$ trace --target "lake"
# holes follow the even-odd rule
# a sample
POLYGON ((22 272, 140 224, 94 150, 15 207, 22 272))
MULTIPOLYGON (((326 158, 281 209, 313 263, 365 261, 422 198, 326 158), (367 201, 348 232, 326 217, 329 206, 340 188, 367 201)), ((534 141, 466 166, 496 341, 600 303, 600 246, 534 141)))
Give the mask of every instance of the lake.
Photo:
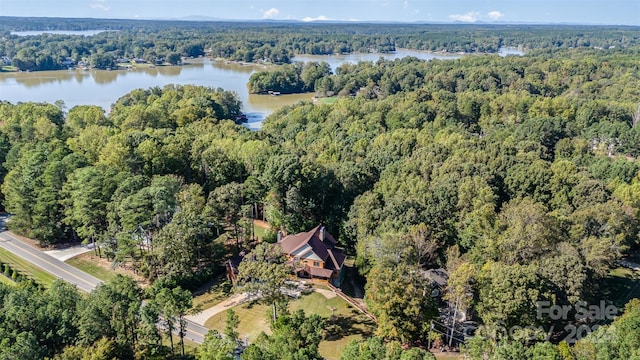
POLYGON ((385 54, 366 53, 368 54, 361 53, 334 55, 296 55, 292 60, 306 62, 312 61, 321 62, 323 61, 329 63, 329 64, 335 73, 336 68, 345 63, 349 63, 356 64, 361 61, 369 61, 373 62, 378 61, 381 57, 390 60, 400 59, 409 56, 416 57, 423 60, 442 59, 455 59, 460 57, 462 55, 446 54, 442 54, 412 50, 403 49, 399 49, 393 53, 385 54))
MULTIPOLYGON (((264 65, 254 65, 212 60, 206 58, 190 59, 189 64, 181 66, 169 66, 147 67, 130 70, 68 70, 10 73, 0 73, 0 100, 6 100, 12 103, 33 101, 53 103, 58 100, 63 100, 67 108, 79 105, 98 105, 108 110, 115 101, 132 90, 140 88, 161 87, 167 84, 177 84, 182 85, 191 84, 217 88, 236 92, 243 104, 243 111, 250 121, 245 125, 251 129, 259 129, 265 117, 283 106, 294 104, 302 100, 311 100, 313 93, 274 96, 249 94, 247 86, 249 77, 253 72, 266 69, 264 65)), ((327 61, 334 69, 344 62, 376 61, 381 57, 391 59, 412 56, 427 60, 436 58, 445 59, 458 58, 459 56, 450 56, 410 50, 400 50, 392 54, 356 54, 325 56, 301 55, 296 57, 294 61, 327 61)))

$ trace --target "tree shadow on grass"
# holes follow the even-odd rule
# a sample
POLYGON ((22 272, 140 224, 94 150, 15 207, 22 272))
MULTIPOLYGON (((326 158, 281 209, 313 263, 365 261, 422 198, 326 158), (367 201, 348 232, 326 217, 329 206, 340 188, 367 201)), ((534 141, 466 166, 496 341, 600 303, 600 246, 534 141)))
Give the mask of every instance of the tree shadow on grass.
POLYGON ((360 335, 364 338, 373 336, 372 328, 373 330, 375 324, 369 319, 357 312, 349 316, 341 315, 334 315, 325 320, 325 326, 326 333, 325 340, 334 341, 352 335, 360 335))
POLYGON ((594 299, 593 301, 605 299, 611 302, 618 307, 622 307, 631 299, 640 296, 640 276, 632 270, 619 268, 615 270, 605 278, 599 285, 597 293, 601 299, 594 299))

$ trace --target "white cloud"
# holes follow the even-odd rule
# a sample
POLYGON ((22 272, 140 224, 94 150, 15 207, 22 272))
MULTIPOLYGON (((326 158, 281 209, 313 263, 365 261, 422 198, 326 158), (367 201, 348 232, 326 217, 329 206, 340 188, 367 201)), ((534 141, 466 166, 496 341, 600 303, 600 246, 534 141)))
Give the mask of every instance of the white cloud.
POLYGON ((104 11, 109 11, 110 9, 110 7, 106 5, 106 0, 95 0, 88 5, 93 9, 104 11))
POLYGON ((468 12, 464 14, 455 14, 449 15, 449 18, 455 21, 463 22, 472 23, 476 22, 478 20, 479 12, 471 11, 473 12, 468 12))
POLYGON ((500 18, 504 17, 504 14, 499 11, 490 11, 488 14, 489 18, 490 18, 495 21, 495 20, 499 20, 500 18))
POLYGON ((268 19, 276 17, 280 12, 280 10, 276 8, 271 8, 263 12, 263 18, 268 19))
POLYGON ((332 20, 327 17, 323 15, 313 18, 308 16, 303 18, 302 21, 306 22, 317 21, 325 21, 332 20))
POLYGON ((89 6, 93 9, 105 11, 109 11, 110 9, 111 8, 101 3, 97 2, 95 3, 91 3, 89 6))

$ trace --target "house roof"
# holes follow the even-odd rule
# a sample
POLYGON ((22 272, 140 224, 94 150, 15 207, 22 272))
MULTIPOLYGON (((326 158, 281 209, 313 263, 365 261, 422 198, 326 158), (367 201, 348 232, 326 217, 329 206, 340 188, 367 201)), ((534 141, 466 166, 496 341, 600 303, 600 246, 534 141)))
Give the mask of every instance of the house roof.
POLYGON ((325 263, 325 268, 330 269, 340 269, 342 266, 346 257, 341 250, 335 248, 336 241, 323 226, 319 225, 310 231, 287 236, 282 239, 279 243, 284 253, 288 254, 292 254, 304 247, 308 246, 313 253, 325 263))
POLYGON ((313 267, 309 267, 308 271, 312 276, 317 277, 327 278, 331 278, 333 274, 333 270, 327 269, 317 268, 313 267))
POLYGON ((430 269, 422 272, 423 276, 424 276, 429 279, 439 287, 444 288, 447 284, 449 276, 446 270, 441 268, 439 269, 430 269))

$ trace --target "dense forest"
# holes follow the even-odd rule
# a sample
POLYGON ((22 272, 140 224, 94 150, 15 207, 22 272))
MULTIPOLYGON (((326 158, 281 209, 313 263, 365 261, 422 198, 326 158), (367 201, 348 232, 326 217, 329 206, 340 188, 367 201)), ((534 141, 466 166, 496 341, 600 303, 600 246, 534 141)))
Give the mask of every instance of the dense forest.
POLYGON ((585 48, 625 48, 637 46, 640 40, 638 33, 633 27, 583 26, 489 25, 395 24, 272 22, 245 23, 239 22, 211 22, 120 20, 25 18, 1 17, 0 30, 3 40, 0 44, 0 57, 7 57, 18 70, 44 70, 67 69, 70 60, 76 63, 83 61, 97 68, 115 68, 117 59, 144 59, 150 63, 167 62, 169 58, 208 56, 244 62, 290 63, 296 54, 380 53, 390 52, 398 48, 454 53, 495 53, 502 47, 520 47, 524 49, 585 48), (46 34, 26 36, 12 35, 11 31, 44 30, 110 30, 91 36, 46 34))
MULTIPOLYGON (((366 303, 377 318, 376 337, 346 347, 343 359, 400 359, 402 345, 416 347, 406 358, 429 358, 420 352, 433 335, 428 324, 437 314, 436 303, 424 295, 431 286, 420 274, 426 269, 445 268, 450 276, 444 299, 485 328, 518 329, 509 336, 488 332, 468 340, 464 350, 472 359, 606 359, 629 359, 640 356, 639 303, 609 288, 609 275, 620 259, 638 250, 640 225, 640 62, 635 45, 639 32, 621 29, 571 30, 533 27, 527 48, 544 47, 521 56, 473 55, 454 60, 422 61, 414 58, 343 65, 333 75, 323 63, 285 65, 274 71, 296 73, 281 83, 339 97, 334 104, 301 103, 281 109, 269 117, 261 130, 253 132, 233 122, 241 107, 235 94, 219 89, 177 85, 131 91, 116 102, 109 113, 95 106, 64 107, 40 103, 0 104, 0 188, 4 207, 13 214, 10 230, 49 244, 74 240, 96 243, 96 252, 120 265, 128 264, 154 283, 195 287, 219 271, 224 260, 243 249, 249 250, 253 218, 267 219, 273 230, 306 231, 322 222, 339 241, 366 280, 366 303), (576 314, 560 319, 537 316, 537 303, 575 306, 583 301, 594 305, 603 300, 625 310, 615 321, 595 324, 586 320, 590 334, 571 345, 562 341, 576 314), (541 45, 555 36, 568 42, 581 30, 593 32, 590 45, 579 46, 541 45), (546 342, 544 334, 529 332, 531 326, 557 329, 546 342)), ((78 306, 77 324, 64 329, 26 328, 11 310, 0 316, 9 329, 1 348, 25 352, 38 342, 51 341, 38 356, 64 354, 94 346, 131 353, 140 348, 133 342, 143 325, 138 303, 132 304, 135 323, 90 319, 108 324, 100 334, 83 335, 83 310, 122 300, 108 285, 83 300, 61 285, 48 290, 0 287, 8 310, 17 297, 44 304, 71 300, 78 306), (65 341, 39 333, 69 333, 65 341)), ((248 358, 279 358, 275 349, 295 347, 283 338, 301 328, 318 327, 322 319, 293 313, 272 324, 273 332, 248 349, 248 358)), ((155 47, 136 46, 126 28, 89 37, 68 37, 69 42, 113 44, 111 51, 138 56, 118 43, 144 51, 157 47, 163 35, 180 40, 181 24, 172 32, 146 32, 153 22, 139 23, 155 47)), ((282 38, 271 46, 295 53, 286 43, 334 25, 315 25, 281 36, 294 25, 273 24, 255 34, 255 39, 282 38)), ((290 359, 316 359, 318 334, 310 332, 295 339, 304 349, 290 359)), ((238 40, 256 24, 226 26, 215 44, 238 40)), ((488 29, 487 44, 499 35, 503 45, 512 45, 521 30, 488 29)), ((398 34, 391 43, 408 47, 411 35, 393 27, 379 27, 398 34)), ((17 49, 52 36, 7 38, 17 49)), ((212 335, 203 349, 224 348, 223 340, 212 335)), ((337 27, 326 38, 338 42, 337 27)), ((190 46, 195 37, 185 36, 183 46, 190 46)), ((42 317, 69 317, 53 311, 42 317)), ((199 50, 215 46, 202 40, 199 50)), ((42 319, 49 327, 58 320, 42 319)), ((197 41, 211 35, 203 30, 197 41)))

